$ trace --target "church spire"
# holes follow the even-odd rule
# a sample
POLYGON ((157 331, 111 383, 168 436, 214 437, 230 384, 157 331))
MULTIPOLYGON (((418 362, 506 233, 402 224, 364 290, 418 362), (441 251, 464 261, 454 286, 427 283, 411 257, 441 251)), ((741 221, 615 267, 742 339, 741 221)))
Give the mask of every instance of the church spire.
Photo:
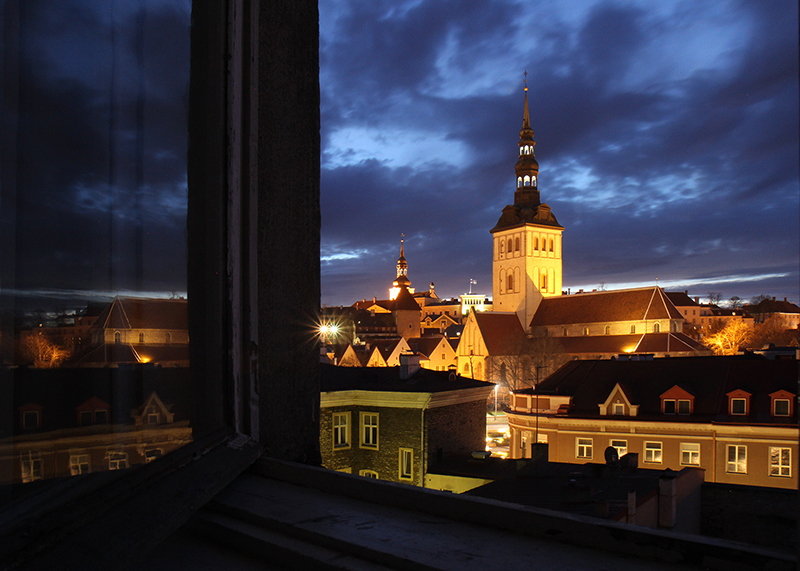
POLYGON ((539 172, 539 166, 534 153, 535 142, 533 129, 531 128, 528 101, 527 72, 525 72, 524 87, 524 101, 523 124, 520 131, 519 150, 519 158, 515 166, 516 181, 515 204, 530 204, 535 206, 539 204, 538 178, 539 172))

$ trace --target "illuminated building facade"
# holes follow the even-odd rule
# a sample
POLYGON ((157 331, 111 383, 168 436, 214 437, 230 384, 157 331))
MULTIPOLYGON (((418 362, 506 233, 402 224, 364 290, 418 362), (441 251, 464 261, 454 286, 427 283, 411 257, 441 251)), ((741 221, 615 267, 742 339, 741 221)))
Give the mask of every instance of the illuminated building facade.
POLYGON ((614 447, 620 456, 632 452, 637 453, 643 467, 679 470, 685 467, 704 468, 706 482, 798 489, 797 362, 737 356, 731 357, 691 357, 676 359, 572 361, 533 389, 515 390, 508 416, 511 435, 510 458, 530 458, 532 443, 547 443, 550 461, 582 464, 602 459, 607 447, 614 447))

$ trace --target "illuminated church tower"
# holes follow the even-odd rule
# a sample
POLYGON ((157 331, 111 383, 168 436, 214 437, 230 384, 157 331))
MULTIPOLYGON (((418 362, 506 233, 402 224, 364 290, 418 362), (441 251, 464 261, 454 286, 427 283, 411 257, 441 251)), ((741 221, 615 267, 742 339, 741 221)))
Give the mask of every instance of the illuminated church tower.
POLYGON ((507 205, 502 211, 502 215, 491 232, 493 236, 493 311, 516 312, 524 329, 528 331, 532 319, 543 297, 560 295, 562 286, 562 251, 561 242, 563 227, 559 225, 549 206, 541 202, 538 186, 539 166, 534 153, 534 133, 530 125, 527 92, 528 88, 525 84, 523 124, 520 132, 519 157, 516 166, 516 188, 513 205, 507 205))
POLYGON ((411 294, 415 293, 415 289, 410 287, 410 281, 407 275, 408 271, 408 267, 406 259, 404 255, 404 239, 401 238, 401 243, 400 256, 398 259, 396 268, 397 272, 396 278, 393 282, 392 286, 389 290, 389 299, 394 301, 397 297, 401 288, 404 287, 408 289, 411 294))

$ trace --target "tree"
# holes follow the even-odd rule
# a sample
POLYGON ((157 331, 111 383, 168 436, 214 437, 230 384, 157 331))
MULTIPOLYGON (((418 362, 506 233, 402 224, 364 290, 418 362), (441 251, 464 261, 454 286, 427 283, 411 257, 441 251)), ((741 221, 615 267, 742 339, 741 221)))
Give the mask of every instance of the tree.
POLYGON ((739 351, 745 347, 752 332, 749 326, 741 321, 733 320, 727 323, 723 328, 716 333, 704 339, 704 343, 711 348, 714 353, 718 355, 734 355, 739 351))
POLYGON ((487 361, 487 379, 500 384, 504 395, 509 391, 515 391, 533 386, 548 376, 568 360, 568 356, 563 353, 563 349, 558 341, 551 337, 520 338, 506 349, 507 354, 493 357, 487 361))
POLYGON ((718 306, 721 301, 723 296, 721 292, 714 292, 710 291, 709 293, 708 291, 708 296, 709 304, 718 306))
POLYGON ((24 338, 22 342, 22 352, 24 357, 33 362, 34 368, 54 368, 60 366, 61 363, 69 357, 70 352, 56 344, 47 337, 41 334, 33 333, 24 338))
POLYGON ((743 304, 743 300, 739 297, 734 295, 729 300, 729 304, 732 309, 738 309, 743 304))
POLYGON ((749 305, 753 305, 753 306, 757 305, 761 302, 766 300, 770 300, 773 298, 772 297, 764 294, 760 294, 760 295, 752 297, 749 303, 749 305))
POLYGON ((754 349, 761 349, 773 343, 776 347, 798 345, 798 330, 787 329, 781 317, 777 315, 772 315, 762 322, 755 325, 751 336, 748 342, 748 347, 754 349))

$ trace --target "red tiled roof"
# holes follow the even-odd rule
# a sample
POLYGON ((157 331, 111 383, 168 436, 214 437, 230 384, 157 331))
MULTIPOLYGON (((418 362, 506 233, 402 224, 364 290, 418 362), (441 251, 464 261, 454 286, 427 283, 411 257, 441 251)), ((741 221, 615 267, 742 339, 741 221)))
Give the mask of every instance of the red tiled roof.
POLYGON ((495 356, 517 354, 526 339, 525 333, 520 323, 516 313, 486 312, 474 312, 473 314, 487 348, 489 355, 495 356))
POLYGON ((430 336, 428 337, 423 337, 409 338, 407 341, 412 350, 425 356, 426 357, 430 357, 433 351, 435 351, 444 336, 430 336))
POLYGON ((696 306, 698 305, 687 293, 683 292, 664 292, 670 301, 676 306, 696 306))
POLYGON ((628 290, 602 291, 544 298, 531 322, 531 326, 545 326, 581 323, 614 322, 650 319, 682 319, 681 315, 659 287, 649 287, 628 290))

